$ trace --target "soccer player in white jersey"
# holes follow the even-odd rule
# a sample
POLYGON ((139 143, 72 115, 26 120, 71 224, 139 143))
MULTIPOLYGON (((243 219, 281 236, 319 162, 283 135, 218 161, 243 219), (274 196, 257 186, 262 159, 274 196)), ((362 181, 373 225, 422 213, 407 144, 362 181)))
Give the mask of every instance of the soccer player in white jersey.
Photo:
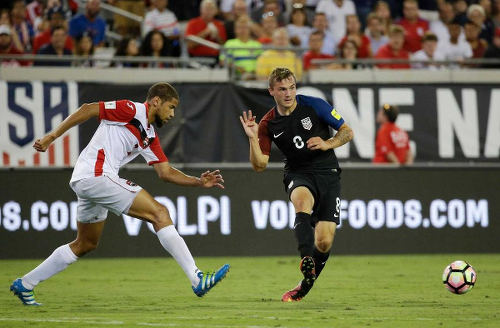
POLYGON ((158 136, 152 124, 160 127, 174 117, 174 111, 180 100, 177 92, 169 83, 156 83, 149 89, 145 103, 141 103, 125 100, 84 104, 49 133, 34 143, 33 147, 40 152, 46 151, 49 145, 69 129, 94 117, 100 119, 100 124, 88 145, 81 153, 74 168, 70 186, 78 196, 77 219, 77 235, 75 240, 58 248, 43 262, 33 270, 12 283, 10 289, 26 305, 41 305, 35 301, 33 289, 41 282, 63 270, 82 256, 96 248, 102 233, 108 210, 118 215, 123 213, 151 223, 161 244, 173 257, 182 268, 190 281, 195 294, 201 297, 223 279, 229 270, 228 263, 213 273, 203 272, 198 269, 186 244, 173 225, 168 210, 143 189, 135 184, 118 176, 119 168, 129 162, 140 154, 156 171, 160 179, 180 185, 208 188, 214 187, 223 188, 224 181, 219 170, 203 172, 199 177, 189 176, 170 166, 160 144, 158 136))

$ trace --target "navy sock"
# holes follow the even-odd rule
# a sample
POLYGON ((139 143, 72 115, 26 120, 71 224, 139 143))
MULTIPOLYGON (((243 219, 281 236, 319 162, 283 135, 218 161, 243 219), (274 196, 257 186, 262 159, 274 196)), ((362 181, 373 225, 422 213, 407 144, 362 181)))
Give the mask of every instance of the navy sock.
POLYGON ((318 277, 325 266, 330 254, 330 252, 329 251, 325 253, 320 252, 315 246, 313 252, 313 257, 315 264, 316 279, 318 277))
POLYGON ((294 230, 295 234, 298 244, 298 249, 302 258, 306 256, 312 256, 314 247, 314 231, 311 225, 311 215, 303 212, 298 212, 295 219, 294 230))

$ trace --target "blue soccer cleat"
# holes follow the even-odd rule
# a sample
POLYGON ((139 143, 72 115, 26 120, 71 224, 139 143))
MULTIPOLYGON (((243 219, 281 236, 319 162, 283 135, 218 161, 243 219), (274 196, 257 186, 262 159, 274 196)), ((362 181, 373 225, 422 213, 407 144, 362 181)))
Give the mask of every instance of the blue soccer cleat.
POLYGON ((229 270, 230 266, 229 264, 224 264, 218 271, 214 272, 201 272, 203 271, 198 272, 198 276, 200 279, 198 286, 192 288, 194 293, 199 297, 203 296, 220 282, 226 275, 229 270))
POLYGON ((42 304, 35 301, 34 291, 32 290, 27 289, 22 285, 22 281, 20 277, 14 281, 10 287, 10 291, 11 291, 21 300, 24 305, 38 306, 42 304))

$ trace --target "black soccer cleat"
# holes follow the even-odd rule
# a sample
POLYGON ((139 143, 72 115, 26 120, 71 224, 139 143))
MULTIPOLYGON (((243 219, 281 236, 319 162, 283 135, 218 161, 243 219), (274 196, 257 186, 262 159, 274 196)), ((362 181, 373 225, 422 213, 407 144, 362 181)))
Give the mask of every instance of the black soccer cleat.
POLYGON ((301 260, 299 268, 304 277, 302 284, 305 287, 309 286, 312 287, 316 278, 315 263, 312 257, 310 256, 306 256, 301 260))

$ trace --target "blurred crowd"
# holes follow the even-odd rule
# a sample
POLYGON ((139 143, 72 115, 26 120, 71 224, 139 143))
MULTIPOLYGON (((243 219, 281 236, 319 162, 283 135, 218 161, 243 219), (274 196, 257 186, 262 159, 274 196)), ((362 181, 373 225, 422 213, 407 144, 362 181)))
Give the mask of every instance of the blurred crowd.
MULTIPOLYGON (((469 64, 468 58, 500 58, 500 0, 256 0, 90 0, 86 1, 66 0, 7 0, 0 3, 0 55, 38 54, 43 55, 77 55, 79 60, 55 61, 23 60, 13 57, 1 58, 2 65, 95 66, 93 55, 101 49, 111 49, 115 56, 126 57, 143 56, 160 59, 164 57, 202 57, 214 59, 212 66, 224 65, 230 67, 236 76, 243 79, 266 78, 276 65, 288 67, 300 78, 304 71, 315 68, 330 69, 361 69, 370 66, 356 61, 358 59, 388 59, 387 62, 376 64, 378 68, 392 68, 439 69, 444 66, 443 61, 452 60, 446 67, 486 67, 499 68, 500 64, 486 63, 469 64), (141 22, 102 9, 104 3, 141 17, 141 22), (413 63, 403 61, 408 59, 419 60, 413 63)), ((169 61, 121 61, 111 63, 117 67, 170 67, 169 61)))

